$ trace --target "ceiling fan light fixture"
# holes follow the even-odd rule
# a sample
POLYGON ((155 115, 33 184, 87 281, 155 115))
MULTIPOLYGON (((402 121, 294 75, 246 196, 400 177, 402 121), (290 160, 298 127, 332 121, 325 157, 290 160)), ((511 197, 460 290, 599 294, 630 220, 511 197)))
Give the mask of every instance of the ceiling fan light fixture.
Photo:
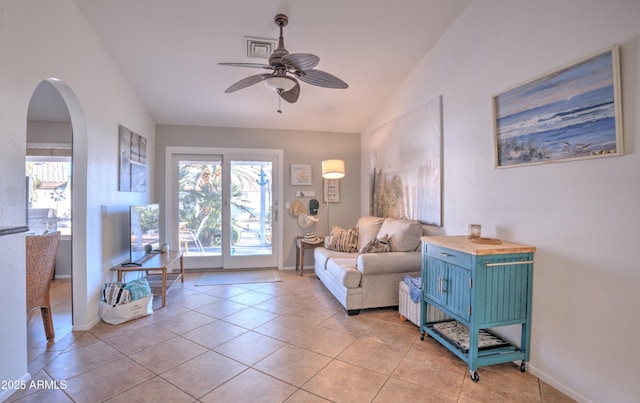
MULTIPOLYGON (((288 17, 283 14, 277 14, 274 20, 280 31, 276 49, 272 51, 268 58, 268 64, 254 63, 218 63, 219 65, 265 69, 272 70, 272 74, 258 74, 246 77, 227 88, 224 93, 231 93, 253 85, 263 81, 283 99, 289 103, 294 103, 298 100, 300 93, 299 80, 312 85, 327 88, 344 89, 349 88, 347 84, 336 76, 314 68, 319 62, 319 57, 309 53, 289 53, 284 44, 283 27, 288 25, 288 17)), ((270 43, 257 39, 252 43, 246 37, 248 52, 252 50, 251 56, 262 56, 270 50, 270 43)))
POLYGON ((282 92, 286 92, 292 89, 296 84, 294 80, 288 77, 284 76, 270 76, 264 80, 270 88, 279 93, 282 92))

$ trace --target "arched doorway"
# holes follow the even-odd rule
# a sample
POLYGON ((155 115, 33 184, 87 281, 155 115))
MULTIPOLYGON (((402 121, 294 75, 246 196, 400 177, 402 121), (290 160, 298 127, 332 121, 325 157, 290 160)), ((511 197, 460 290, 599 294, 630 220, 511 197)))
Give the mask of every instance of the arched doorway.
MULTIPOLYGON (((58 198, 59 207, 63 201, 69 205, 69 212, 65 211, 56 219, 66 234, 65 241, 61 243, 61 267, 60 271, 56 270, 56 276, 63 278, 71 278, 71 326, 87 323, 86 303, 87 299, 86 273, 84 269, 86 261, 86 175, 87 158, 86 153, 86 125, 83 111, 76 95, 67 84, 56 78, 49 78, 39 83, 34 92, 30 101, 27 117, 27 155, 37 153, 47 153, 53 157, 63 157, 55 154, 68 154, 70 162, 69 183, 55 183, 55 177, 50 192, 51 197, 58 198)), ((49 158, 54 162, 64 158, 49 158)), ((27 180, 27 189, 31 188, 27 180)))
MULTIPOLYGON (((30 100, 27 116, 26 185, 27 207, 27 217, 30 234, 39 235, 47 231, 60 231, 62 235, 57 255, 54 278, 51 288, 51 294, 53 321, 58 339, 72 330, 71 290, 72 258, 71 254, 72 234, 72 156, 73 134, 69 112, 64 100, 55 87, 45 80, 37 86, 30 100)), ((42 339, 39 312, 28 315, 28 346, 37 345, 42 339)))

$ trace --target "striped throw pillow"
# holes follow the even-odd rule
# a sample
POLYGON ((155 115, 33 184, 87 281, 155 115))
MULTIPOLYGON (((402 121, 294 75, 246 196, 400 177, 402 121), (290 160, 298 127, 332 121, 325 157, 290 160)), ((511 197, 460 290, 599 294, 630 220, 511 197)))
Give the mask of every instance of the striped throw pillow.
POLYGON ((357 227, 353 227, 347 230, 337 226, 333 226, 329 236, 330 238, 328 243, 327 241, 327 249, 344 252, 357 252, 358 229, 357 227))
POLYGON ((120 282, 114 282, 110 283, 105 283, 103 287, 102 300, 108 304, 112 306, 120 305, 125 304, 131 301, 131 295, 129 291, 124 288, 124 283, 120 282))

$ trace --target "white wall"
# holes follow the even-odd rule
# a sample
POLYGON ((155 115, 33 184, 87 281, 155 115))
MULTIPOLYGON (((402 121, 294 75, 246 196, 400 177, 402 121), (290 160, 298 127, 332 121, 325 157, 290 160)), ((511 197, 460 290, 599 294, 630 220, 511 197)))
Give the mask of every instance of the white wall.
MULTIPOLYGON (((534 280, 531 370, 544 380, 581 401, 608 402, 638 401, 640 384, 637 380, 640 349, 637 345, 640 332, 635 298, 640 284, 640 236, 640 157, 637 152, 640 118, 638 113, 640 57, 640 2, 633 0, 600 1, 596 0, 535 1, 485 0, 472 2, 446 34, 406 80, 367 131, 363 132, 363 172, 368 172, 368 132, 441 94, 443 98, 443 232, 450 235, 466 233, 469 223, 481 223, 484 235, 537 246, 534 280), (625 156, 494 170, 492 96, 513 86, 614 45, 621 45, 625 156)), ((366 212, 368 200, 364 196, 361 209, 366 212)), ((363 183, 362 194, 368 195, 368 187, 363 183)))
MULTIPOLYGON (((360 179, 360 138, 357 133, 339 133, 280 130, 206 127, 160 125, 157 128, 157 172, 165 172, 164 158, 166 146, 179 146, 233 148, 282 149, 284 154, 283 167, 284 171, 283 196, 282 205, 296 200, 295 191, 316 191, 316 198, 320 203, 318 214, 319 222, 309 229, 322 235, 328 234, 327 211, 322 194, 321 161, 327 159, 344 159, 346 166, 346 177, 340 180, 341 199, 340 203, 330 203, 330 224, 348 227, 356 224, 360 201, 359 187, 360 179), (290 186, 290 168, 290 164, 312 164, 312 186, 290 186)), ((294 238, 308 231, 300 227, 285 208, 283 220, 283 237, 284 247, 283 254, 284 268, 295 268, 295 255, 294 238)), ((164 174, 156 177, 156 199, 164 205, 165 185, 164 174)), ((306 253, 305 258, 308 267, 313 264, 312 253, 306 253)), ((308 207, 309 198, 302 198, 308 207)))
MULTIPOLYGON (((109 233, 103 230, 100 205, 144 203, 153 192, 153 177, 149 181, 148 193, 117 192, 117 165, 118 123, 148 137, 149 156, 154 156, 155 125, 71 0, 0 0, 0 140, 2 157, 0 161, 0 226, 23 224, 25 220, 24 166, 26 145, 27 112, 30 99, 37 85, 43 80, 53 77, 60 79, 53 84, 61 91, 70 111, 74 133, 74 238, 73 280, 74 330, 87 329, 98 321, 99 291, 104 280, 111 277, 108 267, 118 258, 104 253, 113 242, 109 233)), ((3 257, 0 292, 2 296, 0 344, 0 380, 22 379, 27 375, 26 332, 26 316, 23 310, 6 308, 25 300, 24 253, 24 236, 0 237, 0 253, 3 257)), ((6 391, 0 391, 0 400, 4 399, 6 391)), ((154 172, 152 159, 149 172, 154 172)))
POLYGON ((34 121, 28 121, 27 126, 27 141, 30 143, 46 144, 57 143, 61 143, 64 145, 69 145, 72 141, 72 131, 71 122, 34 121))

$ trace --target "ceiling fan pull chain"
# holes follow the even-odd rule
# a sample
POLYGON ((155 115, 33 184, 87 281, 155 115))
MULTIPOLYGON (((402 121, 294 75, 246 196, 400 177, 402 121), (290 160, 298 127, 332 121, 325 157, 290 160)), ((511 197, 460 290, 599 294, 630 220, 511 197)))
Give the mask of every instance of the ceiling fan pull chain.
POLYGON ((282 97, 278 96, 278 108, 277 112, 281 114, 282 113, 281 106, 281 98, 282 97))

